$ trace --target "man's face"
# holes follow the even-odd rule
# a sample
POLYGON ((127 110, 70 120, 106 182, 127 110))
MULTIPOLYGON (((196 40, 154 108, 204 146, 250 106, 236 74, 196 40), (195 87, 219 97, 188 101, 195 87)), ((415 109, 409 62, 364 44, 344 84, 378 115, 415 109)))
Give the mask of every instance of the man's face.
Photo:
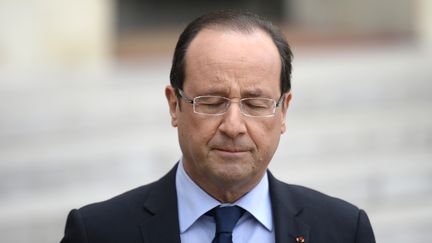
POLYGON ((170 107, 173 126, 177 126, 180 146, 183 154, 183 163, 186 171, 191 178, 205 190, 211 194, 208 190, 223 190, 227 188, 253 188, 263 175, 278 145, 280 136, 285 130, 285 114, 291 95, 286 98, 281 108, 277 108, 274 117, 247 117, 241 113, 238 101, 242 98, 255 97, 271 98, 277 101, 281 95, 280 84, 281 62, 277 49, 268 35, 259 30, 247 34, 219 29, 203 29, 191 43, 187 51, 186 58, 185 81, 183 87, 184 94, 191 98, 204 95, 216 95, 233 99, 230 107, 225 114, 218 116, 205 115, 194 113, 192 105, 176 98, 172 87, 167 87, 166 93, 170 107), (180 107, 176 103, 181 102, 180 107))

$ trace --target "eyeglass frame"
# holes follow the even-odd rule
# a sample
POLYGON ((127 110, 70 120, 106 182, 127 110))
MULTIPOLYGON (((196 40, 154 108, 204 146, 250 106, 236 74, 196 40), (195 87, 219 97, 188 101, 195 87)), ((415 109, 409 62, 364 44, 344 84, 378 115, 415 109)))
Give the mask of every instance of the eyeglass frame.
MULTIPOLYGON (((184 94, 184 91, 178 88, 175 89, 175 90, 178 97, 182 99, 193 106, 193 109, 194 113, 203 115, 214 116, 219 116, 225 114, 228 110, 231 104, 232 100, 232 99, 225 97, 222 96, 206 95, 197 96, 193 98, 190 98, 184 94), (227 104, 226 109, 224 112, 215 114, 198 112, 196 110, 196 99, 201 98, 203 97, 215 97, 222 98, 228 101, 228 106, 227 104)), ((282 94, 278 100, 277 101, 271 98, 259 97, 259 99, 265 99, 273 101, 273 105, 272 114, 267 115, 263 116, 256 116, 248 114, 246 114, 243 110, 243 105, 242 101, 245 100, 251 99, 255 99, 257 97, 245 98, 241 98, 238 103, 239 103, 240 112, 244 115, 248 117, 261 118, 269 117, 273 117, 274 116, 276 112, 276 108, 278 108, 283 102, 285 100, 286 94, 282 94)))

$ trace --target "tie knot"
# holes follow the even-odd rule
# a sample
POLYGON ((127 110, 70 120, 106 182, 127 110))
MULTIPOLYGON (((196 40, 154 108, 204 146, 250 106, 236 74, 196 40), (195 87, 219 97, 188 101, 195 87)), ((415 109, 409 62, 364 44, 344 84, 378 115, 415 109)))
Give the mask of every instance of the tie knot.
POLYGON ((236 224, 244 212, 244 209, 241 208, 237 206, 228 206, 220 207, 221 206, 214 208, 211 213, 215 219, 216 223, 216 233, 232 233, 233 230, 236 224))

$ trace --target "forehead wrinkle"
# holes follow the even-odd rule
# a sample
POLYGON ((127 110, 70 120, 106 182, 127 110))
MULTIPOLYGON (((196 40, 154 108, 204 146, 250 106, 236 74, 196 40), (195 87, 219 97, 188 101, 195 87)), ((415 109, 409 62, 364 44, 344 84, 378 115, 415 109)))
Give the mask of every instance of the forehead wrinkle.
POLYGON ((246 77, 240 72, 231 73, 216 68, 212 71, 213 73, 211 78, 206 80, 213 84, 205 91, 206 94, 237 97, 272 97, 272 92, 267 87, 263 87, 260 80, 267 78, 265 77, 246 77))
MULTIPOLYGON (((230 63, 223 63, 225 66, 217 65, 223 62, 218 62, 219 63, 213 62, 215 63, 209 63, 210 68, 205 71, 207 75, 211 75, 215 82, 219 83, 230 82, 234 82, 240 87, 243 81, 252 82, 252 84, 247 84, 250 86, 256 86, 260 83, 259 80, 267 79, 271 74, 271 70, 266 70, 269 72, 263 72, 251 73, 248 66, 243 68, 248 71, 246 75, 242 67, 238 67, 238 65, 230 65, 230 63)), ((266 69, 259 66, 253 65, 254 70, 261 70, 266 69)))
POLYGON ((236 73, 243 69, 247 69, 252 67, 255 70, 262 70, 267 72, 271 72, 271 69, 279 63, 273 60, 270 61, 271 68, 266 68, 261 65, 257 65, 257 60, 246 57, 226 58, 222 61, 216 60, 212 60, 212 57, 206 56, 208 57, 201 57, 197 63, 209 69, 210 71, 221 70, 228 73, 230 72, 234 72, 236 73), (240 64, 242 65, 235 65, 240 64))
POLYGON ((230 87, 226 86, 217 87, 213 86, 211 87, 204 92, 206 93, 202 95, 208 95, 225 96, 230 93, 230 87))

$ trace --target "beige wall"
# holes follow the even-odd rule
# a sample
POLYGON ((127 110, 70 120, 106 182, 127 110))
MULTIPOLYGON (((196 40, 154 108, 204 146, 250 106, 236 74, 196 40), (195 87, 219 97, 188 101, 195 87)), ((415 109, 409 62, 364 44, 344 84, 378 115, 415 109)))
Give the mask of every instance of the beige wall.
POLYGON ((110 54, 110 48, 113 17, 113 2, 109 0, 31 0, 2 0, 0 4, 0 69, 29 70, 59 67, 86 67, 103 66, 110 54))
POLYGON ((418 4, 417 5, 417 30, 419 41, 422 46, 429 51, 432 51, 432 1, 428 0, 417 0, 418 4))
POLYGON ((343 32, 349 34, 380 33, 384 32, 395 33, 400 33, 409 32, 413 27, 413 16, 415 8, 415 2, 406 0, 364 0, 360 1, 356 0, 328 0, 324 1, 304 0, 289 1, 294 11, 291 11, 295 16, 297 23, 306 28, 314 32, 331 34, 343 32))

